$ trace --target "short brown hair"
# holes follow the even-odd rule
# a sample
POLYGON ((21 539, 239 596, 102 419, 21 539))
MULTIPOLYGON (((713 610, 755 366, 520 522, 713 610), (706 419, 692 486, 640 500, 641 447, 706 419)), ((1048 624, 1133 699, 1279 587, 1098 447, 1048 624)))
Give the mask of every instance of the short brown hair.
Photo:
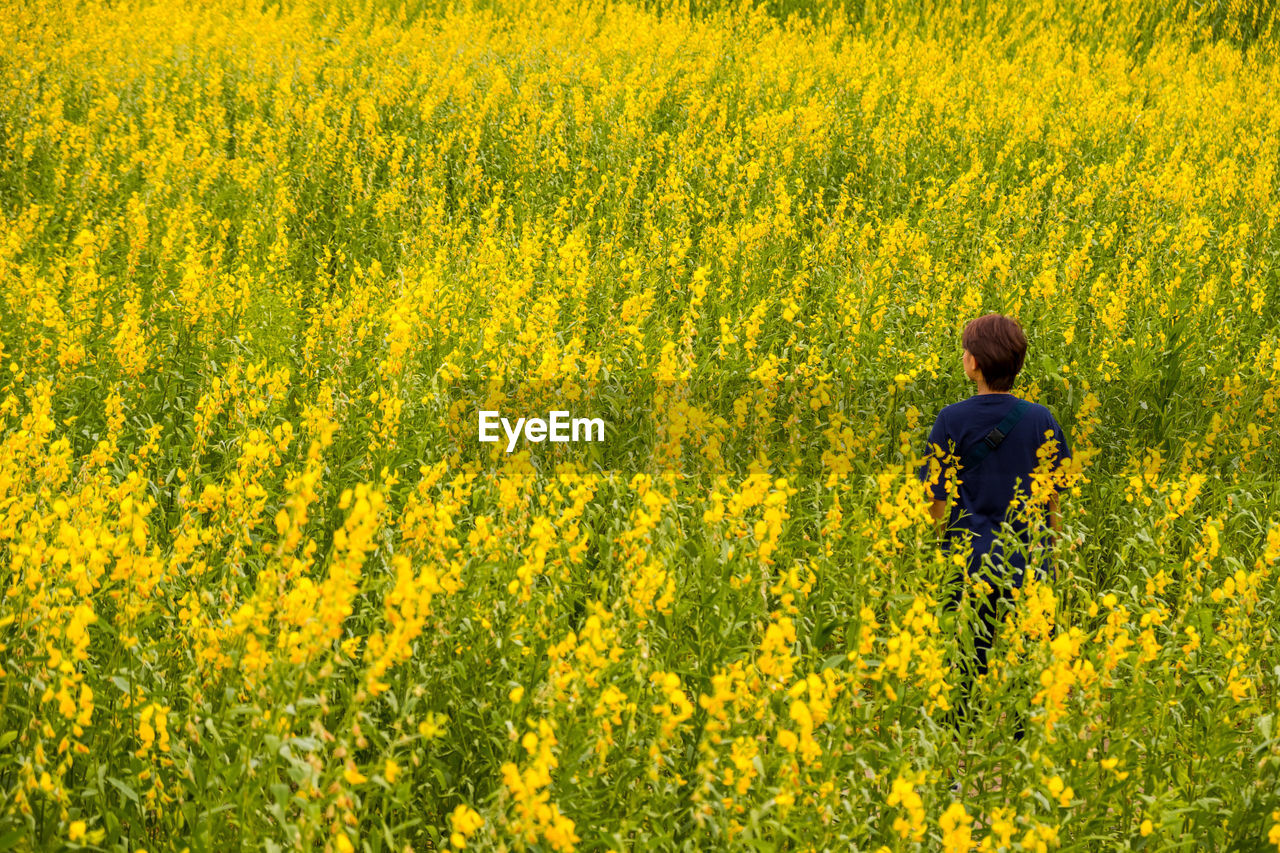
POLYGON ((967 322, 962 334, 962 346, 972 354, 989 388, 994 391, 1009 391, 1023 366, 1027 348, 1027 340, 1023 329, 1015 319, 996 313, 990 313, 967 322))

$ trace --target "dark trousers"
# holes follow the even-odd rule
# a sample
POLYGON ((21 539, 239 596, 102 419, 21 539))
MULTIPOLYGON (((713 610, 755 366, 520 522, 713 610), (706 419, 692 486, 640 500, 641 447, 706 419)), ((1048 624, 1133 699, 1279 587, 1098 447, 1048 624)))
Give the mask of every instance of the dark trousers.
MULTIPOLYGON (((976 679, 988 672, 990 655, 997 631, 1012 604, 1012 591, 1015 585, 1007 582, 995 583, 989 593, 975 588, 976 599, 969 625, 972 629, 973 643, 972 653, 962 646, 958 649, 956 664, 961 673, 960 686, 947 721, 958 730, 962 722, 972 720, 976 711, 973 693, 976 679)), ((943 607, 945 612, 957 612, 962 591, 956 583, 956 588, 943 607)), ((1023 722, 1019 714, 1015 731, 1015 740, 1021 740, 1024 733, 1023 722)), ((1021 582, 1020 571, 1015 581, 1021 582)))

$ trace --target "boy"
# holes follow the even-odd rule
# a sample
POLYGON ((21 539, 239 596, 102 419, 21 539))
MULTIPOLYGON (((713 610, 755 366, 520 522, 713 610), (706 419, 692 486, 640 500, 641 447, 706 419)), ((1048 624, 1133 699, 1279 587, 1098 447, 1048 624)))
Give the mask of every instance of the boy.
MULTIPOLYGON (((940 525, 947 507, 946 477, 933 461, 951 453, 958 457, 958 492, 947 523, 948 547, 961 537, 968 537, 973 551, 966 568, 966 577, 980 574, 993 590, 978 600, 974 667, 965 661, 966 676, 961 698, 963 703, 973 675, 986 673, 994 631, 1000 620, 999 605, 1011 589, 1023 586, 1027 564, 1021 548, 1005 552, 997 538, 1006 520, 1027 545, 1033 533, 1026 519, 1009 510, 1017 498, 1026 496, 1040 460, 1039 449, 1048 440, 1056 443, 1051 457, 1055 468, 1071 456, 1063 430, 1046 407, 1016 398, 1010 390, 1024 363, 1027 346, 1025 334, 1015 319, 993 313, 971 320, 962 331, 963 361, 966 376, 976 384, 977 394, 941 409, 928 438, 931 456, 919 473, 932 487, 931 515, 940 525)), ((1056 490, 1047 503, 1049 526, 1056 533, 1060 527, 1056 490)), ((1035 570, 1042 577, 1048 569, 1048 556, 1035 570)), ((946 607, 955 608, 960 591, 955 589, 946 607)))

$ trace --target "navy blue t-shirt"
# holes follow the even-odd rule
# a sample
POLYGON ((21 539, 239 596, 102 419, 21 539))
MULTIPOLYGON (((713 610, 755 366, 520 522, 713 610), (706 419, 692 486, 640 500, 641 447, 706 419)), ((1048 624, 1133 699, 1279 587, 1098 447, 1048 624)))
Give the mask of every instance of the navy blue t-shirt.
MULTIPOLYGON (((948 542, 967 531, 972 535, 973 555, 968 566, 971 574, 981 566, 983 554, 990 553, 994 563, 1005 566, 1003 574, 1019 587, 1022 582, 1026 562, 1018 552, 1012 552, 1002 560, 1002 550, 995 541, 1015 493, 1026 494, 1034 471, 1039 463, 1038 451, 1046 441, 1056 440, 1055 467, 1070 457, 1071 453, 1061 427, 1046 407, 1031 403, 997 448, 971 470, 960 472, 958 497, 951 510, 948 542)), ((936 458, 935 446, 962 458, 1005 418, 1019 400, 1014 394, 991 393, 975 395, 941 409, 929 435, 929 458, 936 458)), ((945 483, 940 479, 931 484, 934 498, 946 501, 945 483)), ((1011 518, 1010 522, 1019 535, 1027 536, 1027 524, 1011 518)), ((927 480, 931 466, 927 460, 918 473, 922 480, 927 480)))

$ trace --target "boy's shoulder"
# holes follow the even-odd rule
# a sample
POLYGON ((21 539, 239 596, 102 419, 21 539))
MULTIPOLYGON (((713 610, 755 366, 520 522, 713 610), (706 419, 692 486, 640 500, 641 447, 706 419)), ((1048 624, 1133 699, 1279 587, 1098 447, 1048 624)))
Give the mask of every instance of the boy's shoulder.
POLYGON ((1058 422, 1054 414, 1048 407, 1041 404, 1028 401, 1032 412, 1034 412, 1044 421, 1054 426, 1058 426, 1058 422))
POLYGON ((1052 412, 1049 408, 1042 404, 1020 398, 1029 405, 1026 416, 1031 422, 1045 425, 1046 426, 1057 426, 1057 421, 1052 412))
MULTIPOLYGON (((972 418, 990 410, 985 408, 986 402, 980 400, 980 395, 976 395, 960 400, 943 407, 937 417, 945 423, 958 422, 972 418)), ((1030 416, 1031 421, 1053 424, 1057 422, 1051 411, 1046 406, 1019 397, 1018 399, 1028 404, 1028 410, 1024 417, 1030 416)))
POLYGON ((1042 404, 1027 400, 1025 400, 1029 407, 1029 411, 1037 414, 1043 417, 1049 418, 1053 418, 1052 412, 1049 408, 1042 404))
POLYGON ((1060 436, 1064 433, 1061 425, 1048 407, 1038 403, 1028 401, 1029 407, 1024 419, 1033 429, 1033 435, 1028 435, 1027 439, 1036 442, 1048 436, 1060 436))

